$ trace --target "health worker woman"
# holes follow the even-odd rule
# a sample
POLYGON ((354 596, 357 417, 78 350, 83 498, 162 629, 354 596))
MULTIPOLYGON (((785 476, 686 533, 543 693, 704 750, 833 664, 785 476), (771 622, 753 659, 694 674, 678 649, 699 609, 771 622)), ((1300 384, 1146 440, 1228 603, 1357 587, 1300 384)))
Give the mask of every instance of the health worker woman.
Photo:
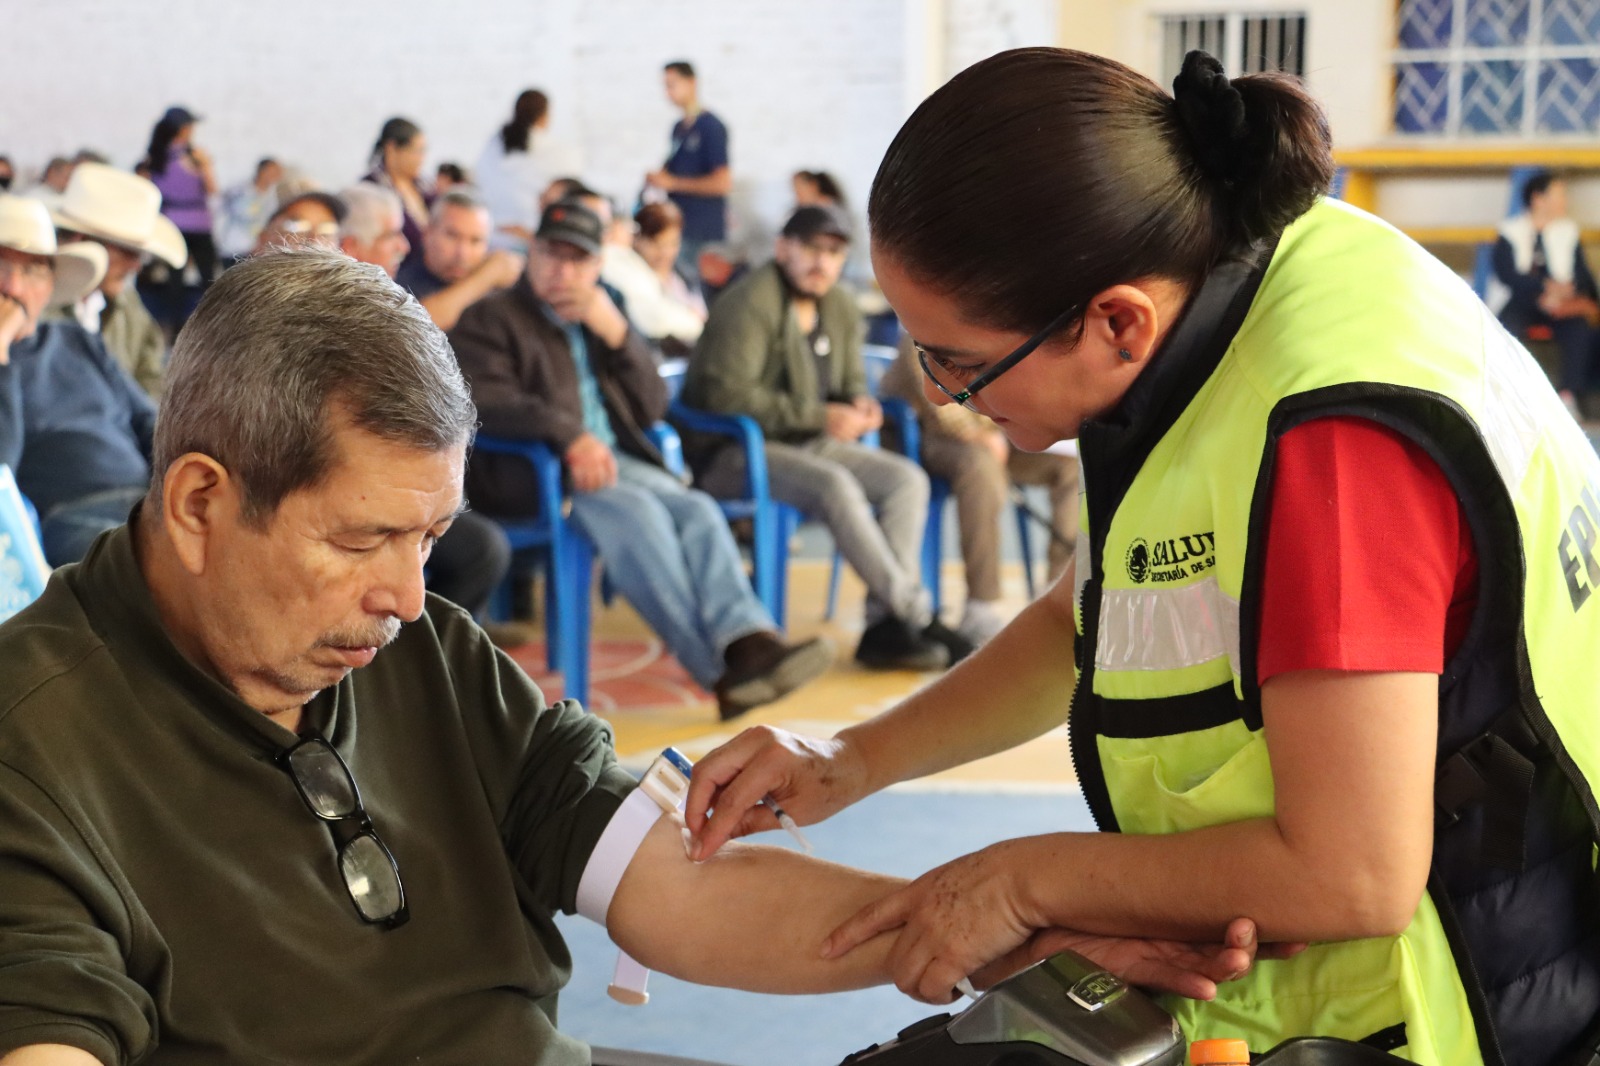
POLYGON ((1274 74, 1227 79, 1209 55, 1189 55, 1171 94, 1109 59, 1051 48, 1002 53, 967 70, 926 100, 896 136, 875 178, 869 205, 874 270, 921 354, 931 401, 964 403, 993 419, 1025 451, 1078 438, 1084 471, 1083 533, 1074 570, 970 660, 885 714, 824 740, 753 728, 698 764, 689 811, 700 857, 732 835, 772 826, 765 793, 802 822, 816 821, 879 788, 1003 750, 1067 722, 1075 771, 1100 831, 1007 840, 937 869, 850 919, 822 948, 833 955, 893 928, 898 986, 930 1002, 946 1002, 960 977, 1017 966, 1061 942, 1052 928, 1102 936, 1217 941, 1231 917, 1253 917, 1263 940, 1313 944, 1292 959, 1264 959, 1209 1001, 1170 1001, 1189 1038, 1245 1037, 1256 1052, 1303 1033, 1361 1041, 1437 1066, 1544 1066, 1585 1061, 1600 1039, 1600 884, 1595 871, 1600 711, 1600 462, 1533 361, 1452 272, 1388 224, 1325 197, 1332 170, 1327 120, 1294 80, 1274 74))

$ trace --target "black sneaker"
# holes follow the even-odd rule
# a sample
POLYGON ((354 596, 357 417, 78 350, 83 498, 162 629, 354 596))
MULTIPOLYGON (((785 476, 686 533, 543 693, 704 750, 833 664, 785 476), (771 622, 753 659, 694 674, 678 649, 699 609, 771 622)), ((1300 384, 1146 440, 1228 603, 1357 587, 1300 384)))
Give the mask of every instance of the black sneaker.
POLYGON ((936 617, 922 630, 922 638, 938 644, 947 650, 949 666, 953 666, 975 650, 975 644, 963 635, 948 627, 936 617))
POLYGON ((773 634, 761 633, 740 640, 728 650, 729 669, 715 687, 720 717, 726 721, 757 707, 777 700, 824 674, 834 663, 834 646, 825 637, 817 637, 792 645, 784 644, 773 634))
POLYGON ((890 616, 875 623, 864 631, 854 657, 861 665, 873 669, 928 671, 944 669, 950 662, 949 653, 944 645, 923 635, 902 619, 890 616))

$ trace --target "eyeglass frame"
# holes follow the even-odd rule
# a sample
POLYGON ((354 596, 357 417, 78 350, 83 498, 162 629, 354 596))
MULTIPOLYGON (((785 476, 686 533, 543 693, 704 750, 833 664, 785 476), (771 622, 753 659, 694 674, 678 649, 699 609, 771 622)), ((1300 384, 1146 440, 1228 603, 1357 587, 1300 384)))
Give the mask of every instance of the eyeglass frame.
POLYGON ((978 410, 969 402, 983 389, 1034 351, 1079 315, 1081 310, 1075 305, 1059 315, 1040 331, 996 363, 959 393, 953 392, 938 380, 928 362, 930 353, 918 342, 913 339, 912 344, 917 352, 920 366, 925 377, 943 394, 958 405, 973 412, 978 410))
POLYGON ((365 923, 392 929, 402 926, 409 920, 409 911, 403 884, 393 853, 379 836, 364 806, 357 783, 348 765, 331 742, 317 732, 312 731, 303 735, 301 740, 276 754, 275 760, 288 774, 305 806, 316 818, 327 826, 334 841, 340 873, 358 917, 365 923), (388 863, 393 874, 398 906, 390 914, 373 918, 368 917, 358 901, 355 889, 346 873, 343 860, 346 850, 361 837, 370 837, 388 863), (338 816, 327 816, 317 809, 292 758, 295 753, 314 745, 319 745, 329 753, 345 776, 353 801, 353 808, 349 814, 338 816))

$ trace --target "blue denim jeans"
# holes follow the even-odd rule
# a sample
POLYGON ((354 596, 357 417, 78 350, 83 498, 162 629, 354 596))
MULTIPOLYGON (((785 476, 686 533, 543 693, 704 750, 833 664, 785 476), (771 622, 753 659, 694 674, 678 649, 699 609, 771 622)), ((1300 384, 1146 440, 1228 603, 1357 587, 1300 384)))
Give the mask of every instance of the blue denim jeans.
POLYGON ((102 491, 54 506, 41 520, 41 543, 48 562, 53 566, 60 566, 81 560, 99 534, 125 524, 134 505, 145 497, 145 488, 121 488, 102 491))
POLYGON ((594 544, 613 587, 630 602, 699 685, 710 689, 725 671, 723 654, 728 644, 746 635, 778 628, 752 590, 727 522, 716 502, 709 495, 689 488, 652 464, 618 453, 618 482, 609 488, 572 495, 571 520, 594 544))

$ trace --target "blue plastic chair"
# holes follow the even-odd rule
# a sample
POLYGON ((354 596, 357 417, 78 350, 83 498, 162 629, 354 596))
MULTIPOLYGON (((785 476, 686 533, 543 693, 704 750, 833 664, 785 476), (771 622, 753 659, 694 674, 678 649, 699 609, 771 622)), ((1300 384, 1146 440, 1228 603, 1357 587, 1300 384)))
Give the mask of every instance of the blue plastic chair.
MULTIPOLYGON (((945 505, 952 495, 952 487, 947 479, 930 474, 930 502, 920 560, 923 581, 930 594, 933 610, 937 614, 942 607, 943 515, 945 505)), ((921 464, 921 431, 914 407, 904 400, 893 397, 880 397, 886 424, 895 428, 899 453, 921 464)), ((1019 503, 1014 509, 1021 560, 1027 593, 1030 600, 1036 597, 1030 517, 1025 507, 1019 503)), ((868 345, 864 352, 868 362, 869 378, 877 392, 877 384, 897 357, 896 349, 868 345)), ((830 618, 836 600, 839 577, 839 561, 836 553, 833 573, 830 582, 830 618)))
MULTIPOLYGON (((764 436, 758 424, 749 416, 716 414, 687 407, 678 401, 687 367, 686 359, 666 360, 659 369, 671 396, 669 417, 677 427, 731 438, 743 451, 745 458, 745 485, 741 497, 717 500, 724 514, 731 519, 748 519, 752 527, 752 588, 780 628, 786 628, 786 574, 789 536, 798 520, 798 513, 771 498, 764 449, 764 436)), ((677 453, 681 464, 681 441, 677 453)))
POLYGON ((19 491, 9 466, 0 463, 0 622, 11 617, 42 594, 51 572, 40 545, 37 513, 29 500, 19 491))
MULTIPOLYGON (((566 518, 562 485, 563 464, 558 456, 543 442, 499 438, 479 433, 474 444, 475 452, 520 456, 532 466, 536 478, 538 513, 534 517, 518 519, 497 518, 515 553, 538 550, 546 559, 545 601, 548 668, 563 675, 564 695, 588 706, 590 671, 591 590, 596 557, 592 543, 566 518)), ((510 616, 510 589, 508 581, 495 592, 490 610, 491 617, 502 620, 510 616)))

